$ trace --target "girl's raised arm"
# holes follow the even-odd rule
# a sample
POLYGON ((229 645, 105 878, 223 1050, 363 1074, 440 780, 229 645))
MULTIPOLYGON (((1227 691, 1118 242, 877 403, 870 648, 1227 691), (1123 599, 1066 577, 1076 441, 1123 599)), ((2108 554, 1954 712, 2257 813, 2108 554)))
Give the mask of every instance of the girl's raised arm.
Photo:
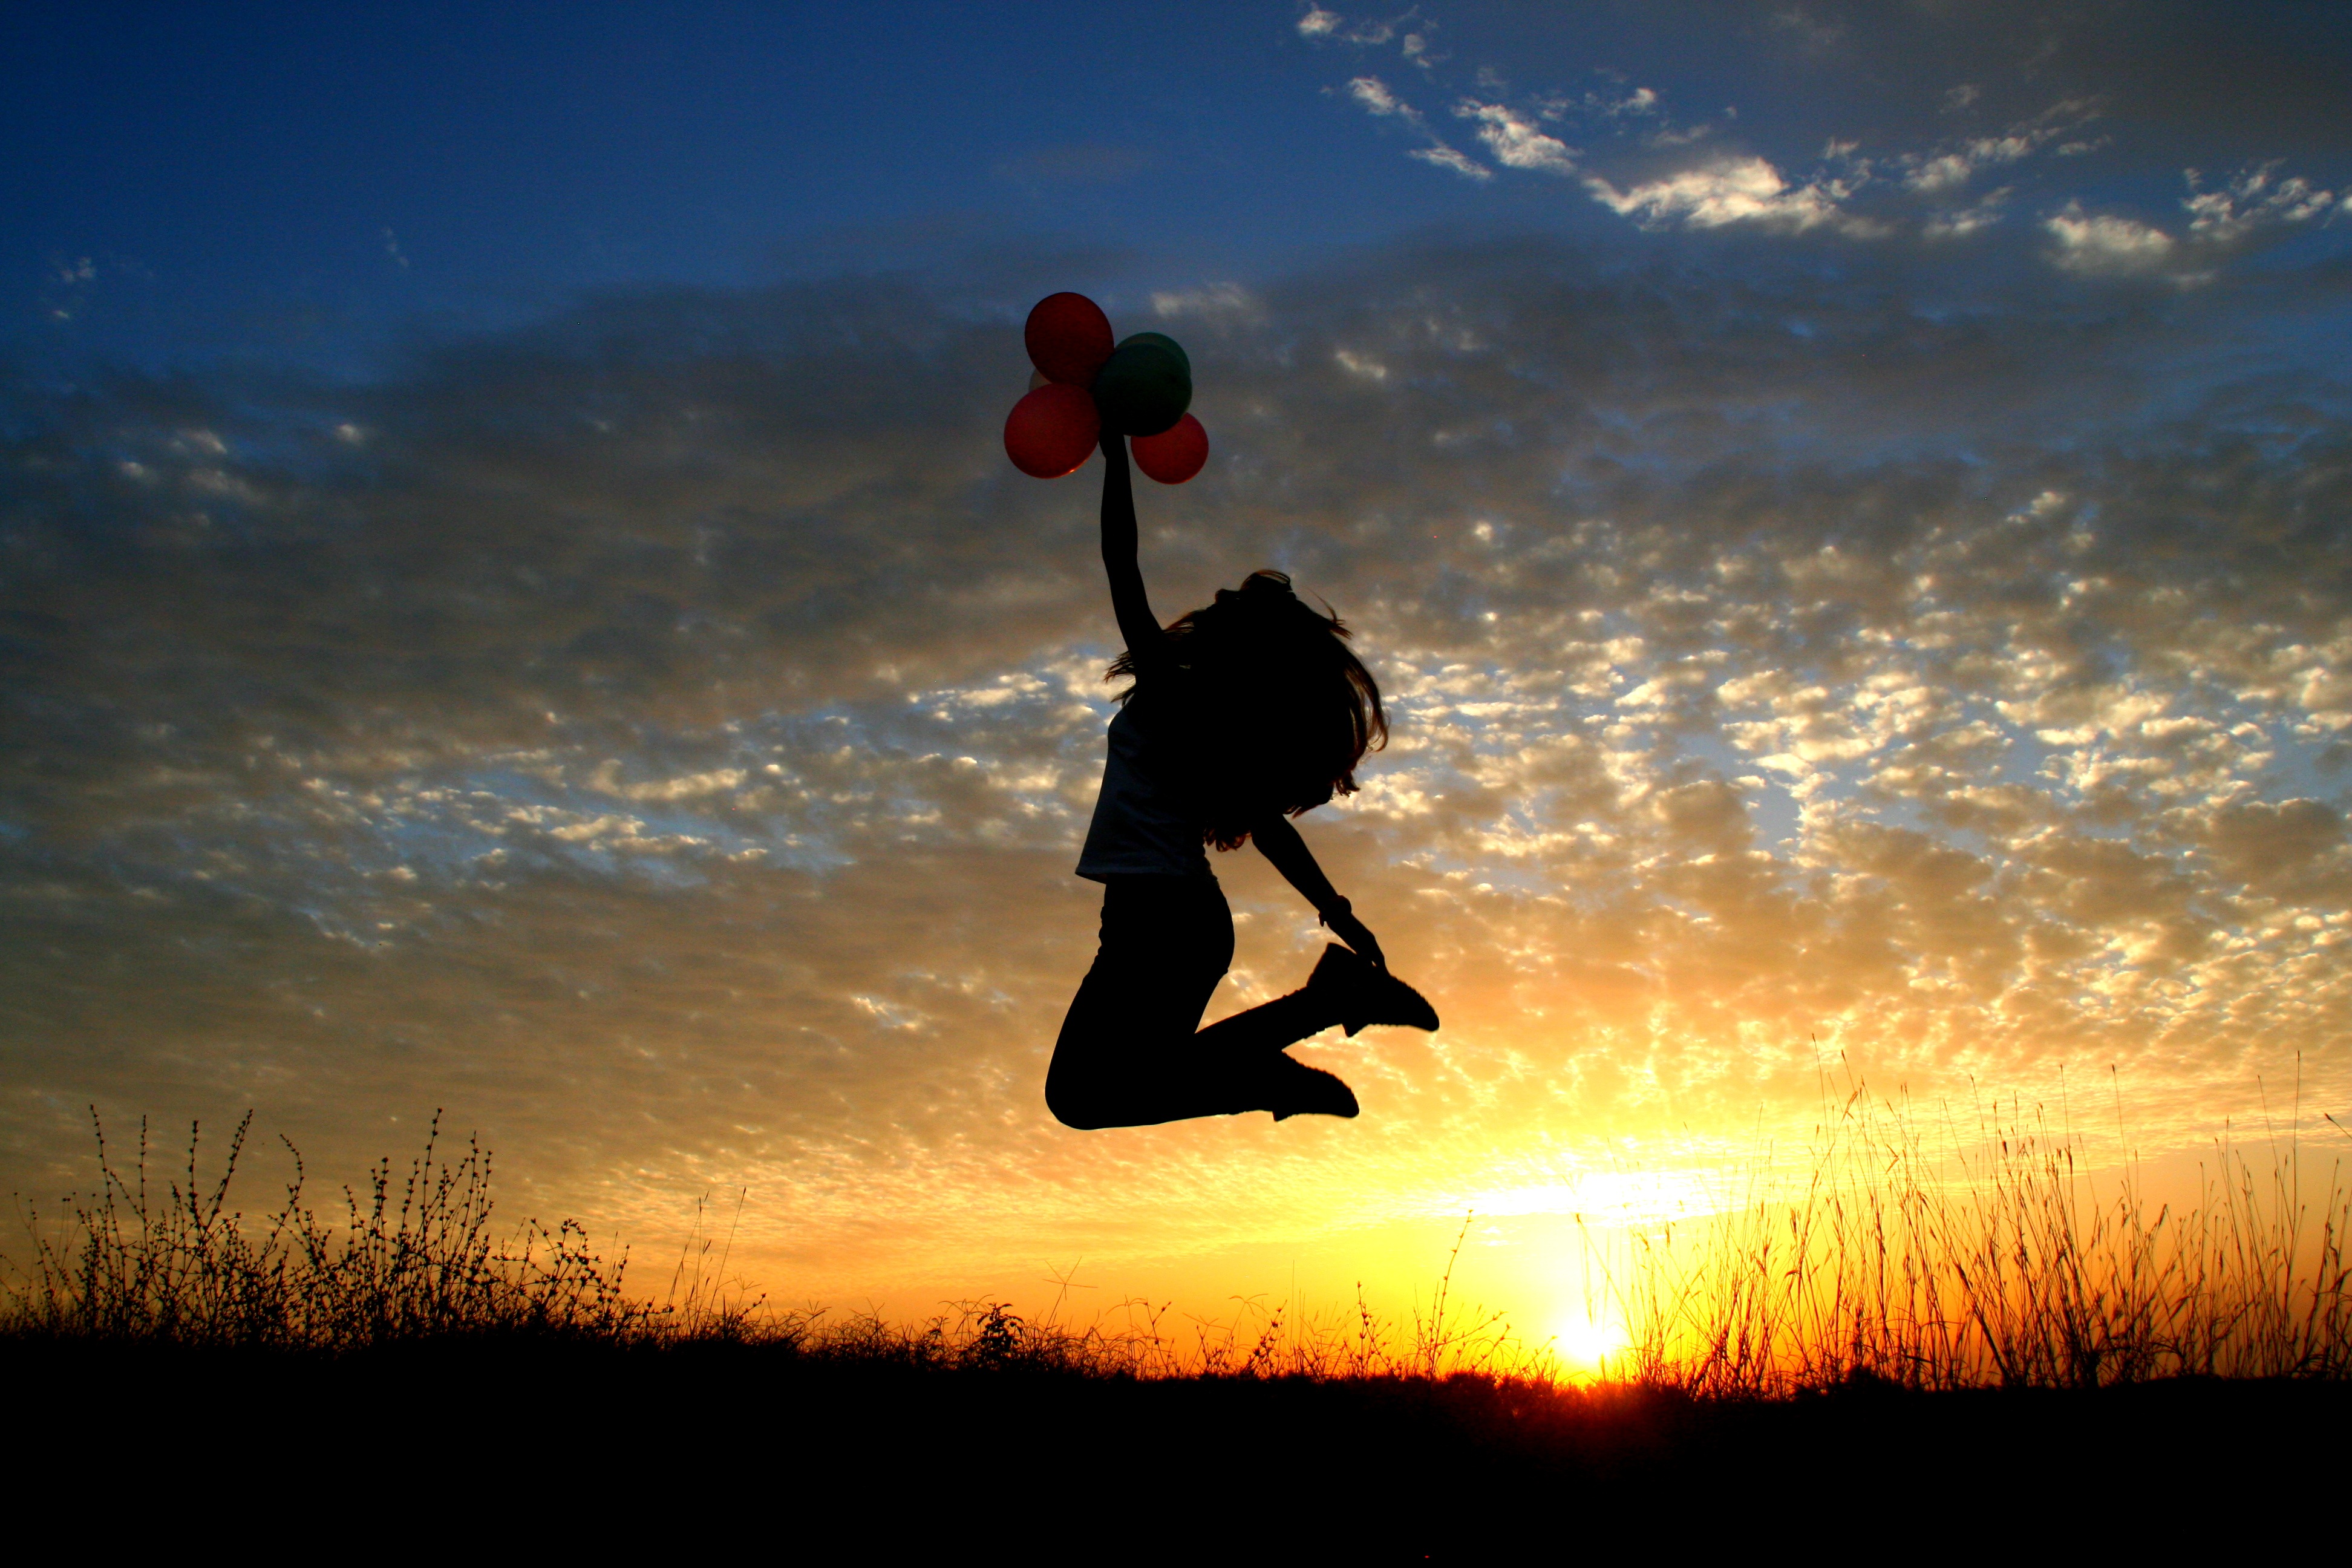
POLYGON ((1129 459, 1124 437, 1106 432, 1100 446, 1106 463, 1101 510, 1101 548, 1115 614, 1124 643, 1139 669, 1160 659, 1166 651, 1169 638, 1150 609, 1138 559, 1139 544, 1129 459))
POLYGON ((1291 822, 1278 814, 1270 816, 1254 826, 1251 838, 1269 862, 1317 910, 1323 923, 1353 951, 1384 971, 1386 960, 1374 935, 1353 915, 1349 901, 1336 891, 1291 822))

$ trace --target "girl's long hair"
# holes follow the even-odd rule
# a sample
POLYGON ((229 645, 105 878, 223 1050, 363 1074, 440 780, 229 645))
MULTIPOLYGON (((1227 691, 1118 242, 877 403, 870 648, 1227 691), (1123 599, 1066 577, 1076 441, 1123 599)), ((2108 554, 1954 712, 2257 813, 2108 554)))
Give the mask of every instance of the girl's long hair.
MULTIPOLYGON (((1235 590, 1219 590, 1213 604, 1181 616, 1166 628, 1172 646, 1171 716, 1207 843, 1229 850, 1247 840, 1252 825, 1274 812, 1295 816, 1358 788, 1353 772, 1368 751, 1385 745, 1389 728, 1376 681, 1348 645, 1349 630, 1337 616, 1315 609, 1297 598, 1286 574, 1262 569, 1235 590)), ((1107 679, 1140 677, 1131 650, 1111 664, 1107 679)), ((1123 703, 1137 694, 1140 679, 1117 699, 1123 703)))

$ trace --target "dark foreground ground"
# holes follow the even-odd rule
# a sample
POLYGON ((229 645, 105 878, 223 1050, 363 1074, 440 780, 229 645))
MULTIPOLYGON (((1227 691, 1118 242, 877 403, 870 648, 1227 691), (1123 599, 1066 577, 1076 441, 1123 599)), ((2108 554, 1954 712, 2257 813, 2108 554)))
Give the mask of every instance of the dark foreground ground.
POLYGON ((341 1359, 1 1342, 0 1477, 14 1519, 75 1518, 88 1545, 205 1544, 267 1556, 464 1558, 505 1546, 543 1556, 754 1555, 761 1561, 1283 1562, 1679 1560, 1690 1555, 2040 1560, 2060 1549, 2332 1539, 2339 1549, 2352 1483, 2352 1389, 2341 1384, 2178 1382, 2105 1391, 1912 1394, 1865 1384, 1783 1404, 1708 1403, 1630 1390, 1591 1394, 1477 1383, 1129 1382, 1029 1370, 946 1370, 812 1360, 782 1349, 715 1345, 637 1351, 507 1343, 423 1347, 341 1359))

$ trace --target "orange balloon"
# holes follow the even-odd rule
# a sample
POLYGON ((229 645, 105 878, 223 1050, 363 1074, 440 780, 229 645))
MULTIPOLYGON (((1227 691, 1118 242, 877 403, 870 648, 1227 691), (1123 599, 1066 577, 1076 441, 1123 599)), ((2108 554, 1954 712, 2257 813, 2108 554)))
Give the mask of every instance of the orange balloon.
POLYGON ((1087 387, 1115 346, 1108 319, 1096 303, 1083 295, 1066 291, 1048 296, 1032 309, 1024 327, 1024 346, 1036 367, 1054 382, 1087 387))
POLYGON ((1205 464, 1210 448, 1205 430, 1196 417, 1188 413, 1169 429, 1156 435, 1132 437, 1129 442, 1136 466, 1149 477, 1162 484, 1181 484, 1196 475, 1205 464))
POLYGON ((1046 479, 1063 477, 1081 467, 1098 444, 1101 422, 1090 394, 1085 388, 1055 382, 1029 392, 1014 405, 1005 424, 1003 437, 1006 453, 1017 468, 1033 477, 1046 479))

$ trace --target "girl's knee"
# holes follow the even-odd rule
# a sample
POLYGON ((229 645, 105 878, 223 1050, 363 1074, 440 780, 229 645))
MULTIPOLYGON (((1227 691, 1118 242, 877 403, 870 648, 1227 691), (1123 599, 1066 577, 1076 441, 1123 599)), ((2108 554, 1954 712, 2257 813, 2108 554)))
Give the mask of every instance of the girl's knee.
POLYGON ((1049 1111, 1066 1127, 1081 1131, 1092 1131, 1113 1125, 1102 1095, 1071 1080, 1075 1075, 1049 1073, 1045 1090, 1045 1097, 1049 1111))

